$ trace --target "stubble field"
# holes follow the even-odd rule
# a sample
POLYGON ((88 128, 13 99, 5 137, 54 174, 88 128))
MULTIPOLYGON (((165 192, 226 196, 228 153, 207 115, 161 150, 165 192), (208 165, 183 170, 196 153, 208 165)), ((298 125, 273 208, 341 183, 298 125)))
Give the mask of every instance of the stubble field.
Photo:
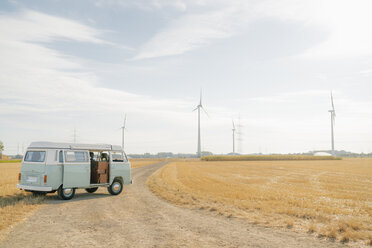
POLYGON ((202 161, 178 161, 170 163, 156 172, 148 179, 147 183, 151 190, 159 196, 173 203, 189 208, 202 209, 231 218, 232 217, 243 218, 252 223, 259 225, 282 228, 287 228, 335 241, 360 245, 372 245, 372 159, 345 159, 341 160, 321 161, 239 161, 210 162, 202 161))
POLYGON ((38 205, 43 201, 44 197, 35 197, 31 195, 33 194, 23 192, 16 188, 16 184, 18 183, 18 174, 20 171, 20 163, 0 163, 0 242, 4 237, 5 233, 2 231, 11 225, 20 221, 35 210, 38 205))
MULTIPOLYGON (((30 193, 19 190, 16 186, 18 182, 18 173, 20 172, 21 164, 19 163, 0 163, 0 240, 2 240, 6 234, 5 229, 14 224, 24 219, 27 215, 31 214, 34 210, 42 205, 45 199, 44 195, 35 197, 30 193)), ((144 166, 156 163, 162 160, 148 159, 134 159, 130 160, 132 168, 144 166)), ((57 194, 48 194, 48 196, 57 194)))

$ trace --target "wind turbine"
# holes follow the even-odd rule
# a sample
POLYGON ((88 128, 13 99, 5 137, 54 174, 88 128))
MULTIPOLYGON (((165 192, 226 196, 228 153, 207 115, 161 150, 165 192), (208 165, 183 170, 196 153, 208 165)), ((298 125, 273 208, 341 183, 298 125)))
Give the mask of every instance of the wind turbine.
POLYGON ((73 143, 76 143, 76 138, 77 136, 76 129, 74 126, 73 135, 73 143))
POLYGON ((335 110, 333 99, 333 95, 331 91, 331 101, 332 109, 327 112, 330 112, 331 116, 331 143, 332 153, 333 157, 335 155, 334 144, 334 133, 335 119, 336 115, 335 110))
POLYGON ((198 142, 197 151, 197 155, 200 159, 201 155, 201 140, 200 123, 200 116, 201 108, 204 111, 207 116, 208 116, 208 114, 204 108, 202 104, 202 91, 200 91, 200 101, 196 108, 192 111, 198 110, 198 142))
POLYGON ((121 128, 122 130, 122 150, 124 150, 124 131, 126 128, 126 113, 125 115, 123 125, 121 128))
POLYGON ((235 131, 236 131, 235 127, 234 120, 232 120, 233 129, 232 130, 233 145, 233 154, 235 154, 235 131))

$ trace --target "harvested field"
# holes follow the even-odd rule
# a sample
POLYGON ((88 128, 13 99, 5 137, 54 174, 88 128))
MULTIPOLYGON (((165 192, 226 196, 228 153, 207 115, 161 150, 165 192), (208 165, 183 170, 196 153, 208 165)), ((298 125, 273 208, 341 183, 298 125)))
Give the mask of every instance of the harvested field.
MULTIPOLYGON (((0 163, 0 241, 4 235, 3 230, 12 225, 22 220, 29 214, 42 204, 45 198, 44 196, 40 196, 36 197, 30 193, 22 191, 16 188, 18 181, 18 174, 20 171, 20 162, 16 163, 0 163)), ((135 159, 130 161, 133 168, 144 166, 160 162, 160 160, 152 159, 135 159)))
MULTIPOLYGON (((31 193, 27 193, 16 188, 16 184, 18 183, 18 174, 20 170, 20 163, 1 163, 0 166, 0 231, 4 230, 11 225, 22 220, 38 206, 44 200, 43 196, 38 197, 34 197, 31 193)), ((1 240, 4 233, 0 233, 0 240, 1 240)))
POLYGON ((170 163, 156 172, 148 179, 147 184, 153 192, 173 203, 190 208, 203 209, 230 217, 244 218, 250 222, 260 225, 290 229, 310 233, 319 237, 342 242, 348 242, 359 245, 367 245, 372 243, 372 159, 346 159, 342 160, 318 161, 257 161, 215 162, 195 161, 170 163))
POLYGON ((163 159, 129 159, 130 163, 131 163, 131 167, 134 168, 150 165, 155 163, 159 163, 165 160, 163 159))
POLYGON ((208 156, 205 156, 201 158, 201 160, 206 161, 277 161, 298 160, 341 160, 341 158, 332 156, 322 156, 302 155, 212 155, 208 156))
POLYGON ((134 247, 138 248, 159 247, 193 247, 213 248, 218 247, 291 248, 342 248, 341 243, 331 243, 326 240, 319 240, 306 234, 293 232, 287 229, 275 230, 250 224, 243 220, 235 218, 231 219, 198 210, 192 210, 178 207, 157 197, 151 193, 146 185, 146 179, 166 163, 165 162, 133 169, 132 177, 135 183, 126 188, 120 195, 116 196, 107 195, 107 191, 102 188, 93 194, 83 193, 70 201, 61 201, 52 196, 45 206, 11 231, 4 242, 0 242, 0 248, 14 248, 75 247, 83 248, 100 247, 134 247))

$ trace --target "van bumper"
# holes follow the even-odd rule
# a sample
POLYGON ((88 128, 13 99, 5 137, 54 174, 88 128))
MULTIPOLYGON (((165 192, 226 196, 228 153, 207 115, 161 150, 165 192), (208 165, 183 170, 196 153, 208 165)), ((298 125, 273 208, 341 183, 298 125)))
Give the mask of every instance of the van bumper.
POLYGON ((39 186, 35 186, 25 185, 17 184, 17 188, 25 190, 36 191, 40 191, 47 192, 52 191, 52 187, 39 186))

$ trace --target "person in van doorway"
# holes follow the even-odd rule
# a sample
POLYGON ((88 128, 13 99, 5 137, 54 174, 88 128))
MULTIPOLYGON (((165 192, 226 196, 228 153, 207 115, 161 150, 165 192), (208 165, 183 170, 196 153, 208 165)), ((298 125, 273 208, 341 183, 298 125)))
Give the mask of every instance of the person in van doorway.
POLYGON ((92 152, 90 152, 90 159, 91 161, 95 161, 94 158, 94 153, 92 152))
POLYGON ((106 153, 102 153, 101 156, 101 160, 104 161, 108 161, 109 159, 108 158, 108 154, 106 153))

